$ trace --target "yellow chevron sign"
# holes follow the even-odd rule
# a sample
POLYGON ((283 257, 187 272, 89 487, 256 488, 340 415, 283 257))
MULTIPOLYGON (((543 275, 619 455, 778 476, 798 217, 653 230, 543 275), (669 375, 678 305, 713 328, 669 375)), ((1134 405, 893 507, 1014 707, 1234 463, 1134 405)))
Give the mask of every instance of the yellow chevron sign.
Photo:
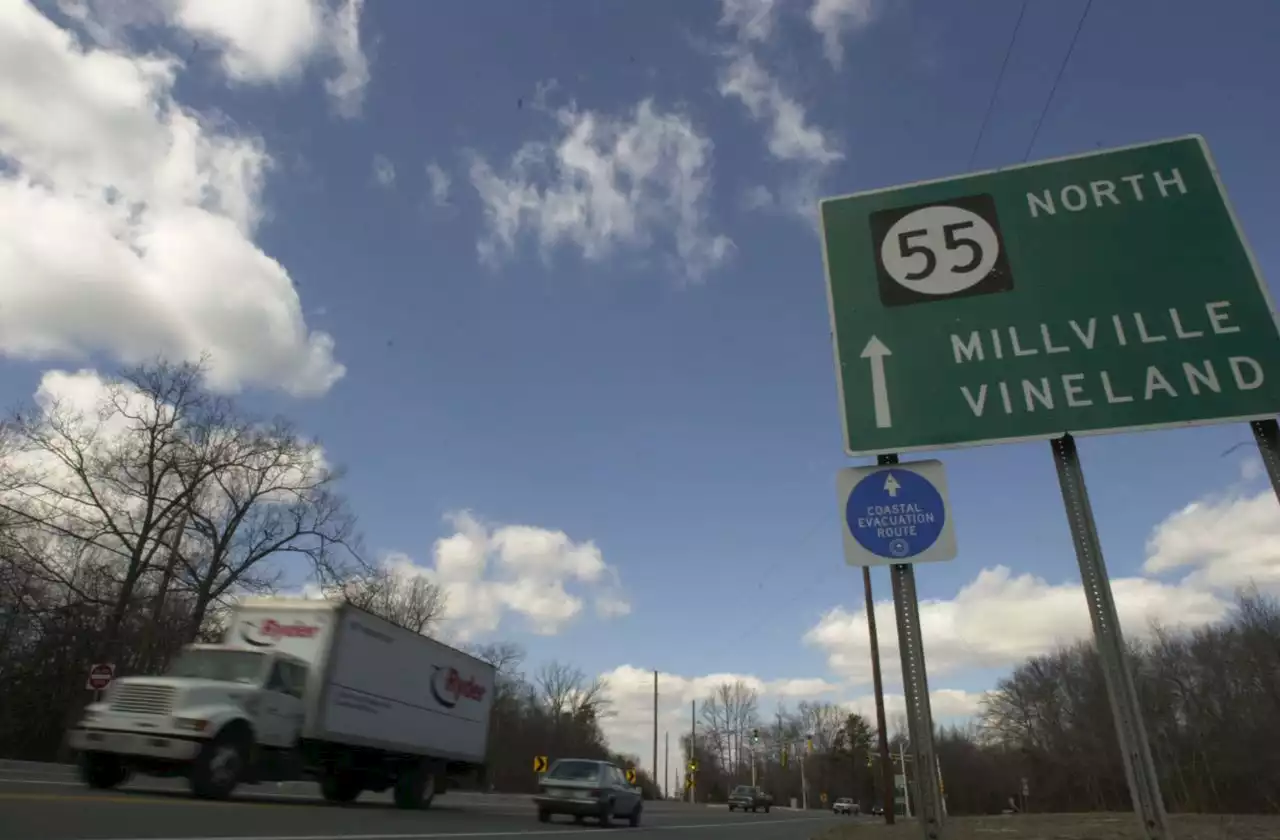
POLYGON ((533 771, 536 773, 545 773, 548 769, 548 757, 544 755, 539 755, 534 757, 533 762, 533 771))

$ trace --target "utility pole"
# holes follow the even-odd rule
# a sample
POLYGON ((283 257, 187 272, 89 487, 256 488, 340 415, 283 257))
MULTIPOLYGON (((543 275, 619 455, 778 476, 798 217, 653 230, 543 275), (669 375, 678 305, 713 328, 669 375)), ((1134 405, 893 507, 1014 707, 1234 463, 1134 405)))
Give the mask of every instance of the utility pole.
POLYGON ((669 731, 664 733, 663 793, 664 800, 669 798, 670 789, 669 762, 669 731))
MULTIPOLYGON (((691 733, 689 763, 696 763, 696 699, 691 702, 691 733)), ((690 767, 687 772, 688 785, 689 789, 689 801, 692 805, 696 800, 696 772, 690 767)))
POLYGON ((801 749, 800 762, 799 760, 802 792, 802 810, 808 810, 808 797, 807 780, 805 770, 805 751, 801 749))
POLYGON ((652 766, 654 779, 656 785, 656 780, 658 765, 658 729, 659 707, 659 672, 655 668, 654 673, 653 718, 653 761, 652 766))
MULTIPOLYGON (((888 738, 878 642, 870 568, 865 566, 862 568, 865 606, 867 615, 872 668, 882 781, 887 801, 893 799, 893 770, 888 738)), ((895 821, 894 808, 887 805, 884 809, 885 823, 892 826, 895 821)))

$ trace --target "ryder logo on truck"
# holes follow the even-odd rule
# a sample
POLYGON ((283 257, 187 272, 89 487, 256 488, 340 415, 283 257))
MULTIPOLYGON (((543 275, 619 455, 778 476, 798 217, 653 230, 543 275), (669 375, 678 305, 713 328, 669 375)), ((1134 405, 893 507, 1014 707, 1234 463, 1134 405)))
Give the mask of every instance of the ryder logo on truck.
POLYGON ((457 669, 435 666, 429 683, 431 692, 436 701, 446 708, 455 708, 462 699, 478 702, 482 700, 486 692, 486 688, 471 677, 463 678, 457 669))
POLYGON ((320 627, 299 622, 285 624, 272 619, 266 619, 260 622, 242 621, 240 628, 240 634, 243 641, 251 646, 263 648, 276 646, 282 639, 313 639, 319 631, 320 627))

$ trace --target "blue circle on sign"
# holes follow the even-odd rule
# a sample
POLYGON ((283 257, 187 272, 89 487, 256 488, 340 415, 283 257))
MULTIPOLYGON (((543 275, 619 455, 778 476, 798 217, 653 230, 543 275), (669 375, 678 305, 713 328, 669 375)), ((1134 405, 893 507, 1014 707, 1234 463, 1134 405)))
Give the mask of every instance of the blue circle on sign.
POLYGON ((938 539, 945 525, 946 512, 942 496, 932 483, 914 471, 898 468, 887 468, 867 474, 850 492, 846 505, 846 520, 849 531, 860 545, 872 554, 894 560, 906 560, 927 551, 938 539))

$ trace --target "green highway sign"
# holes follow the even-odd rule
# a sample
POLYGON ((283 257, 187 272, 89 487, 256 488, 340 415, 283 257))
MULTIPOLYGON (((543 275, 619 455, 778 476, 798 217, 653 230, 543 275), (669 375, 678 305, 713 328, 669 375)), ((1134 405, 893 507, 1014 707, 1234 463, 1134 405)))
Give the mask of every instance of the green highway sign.
POLYGON ((1084 434, 1256 419, 1280 413, 1280 338, 1269 294, 1234 217, 1203 138, 1187 137, 823 200, 820 209, 837 374, 847 453, 853 455, 933 449, 1084 434))

